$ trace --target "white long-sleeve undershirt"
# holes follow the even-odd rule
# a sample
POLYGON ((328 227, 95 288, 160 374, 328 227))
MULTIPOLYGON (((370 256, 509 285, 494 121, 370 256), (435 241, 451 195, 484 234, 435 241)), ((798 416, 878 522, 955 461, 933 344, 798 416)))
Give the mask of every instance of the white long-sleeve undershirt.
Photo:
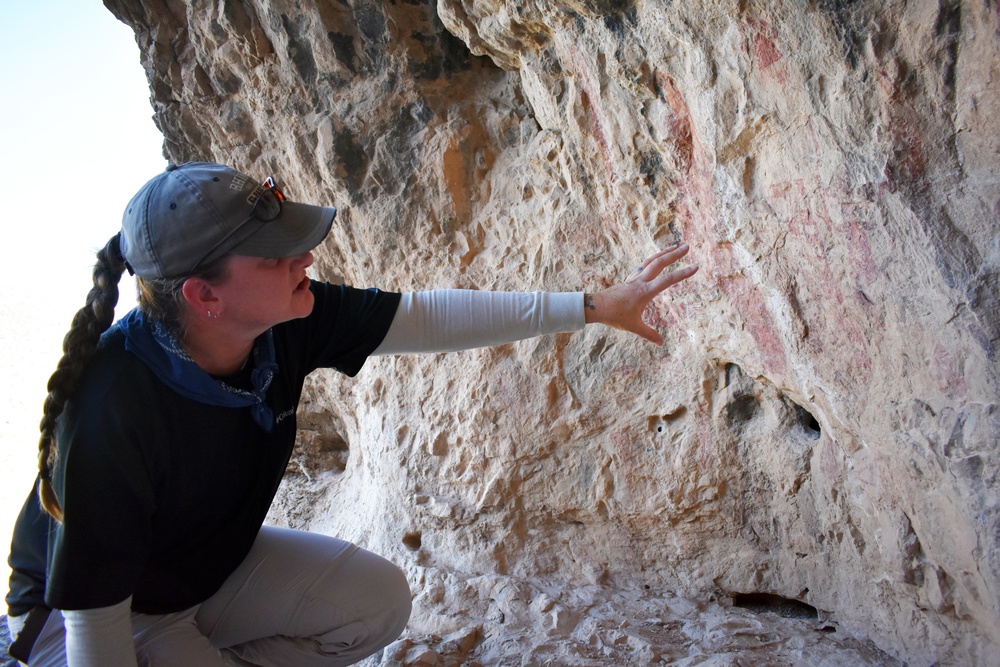
POLYGON ((545 334, 580 330, 585 325, 583 296, 581 292, 552 293, 546 292, 497 292, 450 289, 404 293, 392 323, 383 341, 372 356, 397 354, 447 352, 503 344, 545 334))
POLYGON ((75 611, 67 610, 62 612, 64 620, 67 663, 68 667, 106 667, 112 665, 116 667, 130 667, 138 665, 133 638, 131 618, 131 596, 124 601, 108 607, 75 611))

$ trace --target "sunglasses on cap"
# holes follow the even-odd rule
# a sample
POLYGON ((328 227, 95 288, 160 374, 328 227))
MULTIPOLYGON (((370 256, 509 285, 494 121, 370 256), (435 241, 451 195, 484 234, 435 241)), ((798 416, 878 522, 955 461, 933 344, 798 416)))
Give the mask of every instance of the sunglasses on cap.
POLYGON ((274 176, 269 176, 248 195, 247 202, 252 205, 249 215, 241 222, 235 226, 192 266, 189 273, 193 273, 221 246, 248 223, 252 221, 270 222, 278 218, 281 212, 281 203, 287 199, 278 187, 274 176))

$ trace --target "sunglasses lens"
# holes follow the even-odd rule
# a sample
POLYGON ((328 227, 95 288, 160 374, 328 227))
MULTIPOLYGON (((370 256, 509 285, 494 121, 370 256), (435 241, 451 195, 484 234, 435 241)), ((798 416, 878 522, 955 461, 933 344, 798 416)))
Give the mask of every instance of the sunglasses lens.
POLYGON ((281 211, 281 201, 272 189, 266 189, 262 194, 254 206, 253 211, 253 217, 264 222, 268 222, 277 218, 281 211))

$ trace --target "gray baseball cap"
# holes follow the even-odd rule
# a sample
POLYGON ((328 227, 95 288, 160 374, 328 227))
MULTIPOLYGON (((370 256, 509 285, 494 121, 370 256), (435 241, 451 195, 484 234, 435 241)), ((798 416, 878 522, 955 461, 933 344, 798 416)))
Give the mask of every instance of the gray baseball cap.
POLYGON ((331 227, 337 209, 286 201, 270 177, 263 184, 230 167, 212 163, 191 162, 170 166, 143 186, 126 207, 122 223, 121 250, 131 271, 143 278, 176 278, 188 276, 198 267, 228 254, 258 257, 291 257, 313 249, 325 238, 331 227))

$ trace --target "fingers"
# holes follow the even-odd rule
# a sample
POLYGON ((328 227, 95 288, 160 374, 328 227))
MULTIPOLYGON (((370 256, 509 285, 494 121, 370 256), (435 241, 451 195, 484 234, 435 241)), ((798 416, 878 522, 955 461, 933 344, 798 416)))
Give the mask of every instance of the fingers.
POLYGON ((660 252, 656 254, 644 263, 646 265, 642 275, 648 279, 651 279, 659 275, 664 269, 677 261, 688 253, 690 248, 686 242, 660 252))
POLYGON ((641 277, 652 277, 646 275, 646 271, 656 262, 669 255, 676 255, 676 257, 667 264, 671 263, 681 256, 686 253, 688 248, 687 244, 673 244, 649 257, 645 260, 625 279, 625 283, 630 283, 641 277))
POLYGON ((654 298, 668 287, 693 276, 699 269, 698 264, 667 271, 669 267, 688 254, 690 248, 685 242, 667 247, 647 258, 626 277, 624 284, 637 283, 628 287, 621 285, 607 289, 599 294, 612 307, 595 319, 587 319, 588 322, 595 321, 630 332, 658 346, 664 345, 664 338, 658 331, 645 323, 642 319, 642 312, 650 302, 654 298))
POLYGON ((697 271, 698 265, 674 271, 667 274, 662 274, 665 269, 687 254, 690 249, 687 243, 673 245, 660 251, 648 258, 627 277, 624 282, 628 284, 641 279, 648 283, 658 292, 669 286, 689 277, 697 271))
POLYGON ((672 271, 668 273, 661 273, 654 281, 650 281, 651 286, 658 292, 659 292, 692 276, 698 271, 699 265, 695 264, 672 271))

